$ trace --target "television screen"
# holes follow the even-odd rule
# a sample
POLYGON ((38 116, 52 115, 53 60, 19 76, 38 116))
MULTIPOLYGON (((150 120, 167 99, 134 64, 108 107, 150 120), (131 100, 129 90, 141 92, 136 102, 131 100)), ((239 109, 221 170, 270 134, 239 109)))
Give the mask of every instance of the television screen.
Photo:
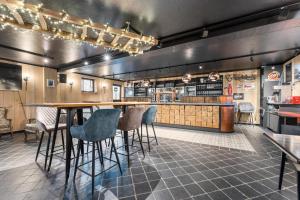
POLYGON ((12 64, 4 63, 0 63, 0 90, 22 90, 22 70, 21 66, 12 64))

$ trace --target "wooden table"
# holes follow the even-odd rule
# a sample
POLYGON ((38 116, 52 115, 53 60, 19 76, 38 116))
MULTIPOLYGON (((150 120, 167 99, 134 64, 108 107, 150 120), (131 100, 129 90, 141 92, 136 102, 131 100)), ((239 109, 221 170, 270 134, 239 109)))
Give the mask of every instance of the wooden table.
MULTIPOLYGON (((66 123, 67 127, 66 132, 66 155, 65 178, 65 186, 67 186, 69 175, 70 174, 71 158, 72 138, 70 133, 70 129, 73 123, 73 120, 76 112, 77 116, 78 124, 81 125, 83 124, 83 109, 86 108, 90 108, 90 109, 94 106, 118 106, 122 107, 122 110, 125 111, 128 106, 144 105, 148 105, 151 103, 149 102, 93 102, 91 103, 46 103, 28 104, 24 106, 37 107, 53 107, 57 108, 57 111, 55 127, 55 135, 57 134, 58 126, 62 108, 63 109, 66 110, 67 114, 67 119, 66 123)), ((125 131, 124 134, 125 148, 128 154, 129 154, 128 142, 128 132, 125 131)), ((51 163, 52 162, 50 159, 48 170, 50 169, 51 163)), ((82 143, 81 148, 82 154, 83 152, 83 145, 82 143)), ((54 145, 52 145, 52 152, 51 150, 52 153, 54 149, 54 145)), ((129 161, 129 156, 128 159, 129 161)))
POLYGON ((278 189, 281 190, 282 186, 283 176, 284 172, 285 164, 287 157, 287 155, 292 162, 292 163, 296 171, 297 177, 297 188, 298 200, 300 200, 300 148, 300 136, 292 135, 280 134, 268 133, 264 133, 265 136, 276 146, 282 151, 281 166, 280 168, 279 181, 278 189))

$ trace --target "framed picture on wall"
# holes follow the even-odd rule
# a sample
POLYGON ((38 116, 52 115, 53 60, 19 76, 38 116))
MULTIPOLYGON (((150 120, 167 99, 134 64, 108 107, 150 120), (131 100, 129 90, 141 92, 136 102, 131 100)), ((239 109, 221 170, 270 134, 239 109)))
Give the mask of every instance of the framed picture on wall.
POLYGON ((233 99, 236 100, 244 100, 244 93, 233 93, 233 99))
POLYGON ((121 86, 119 85, 113 85, 113 89, 112 87, 113 91, 113 101, 120 101, 121 99, 121 86))
POLYGON ((47 87, 55 87, 55 81, 52 79, 47 79, 47 87))

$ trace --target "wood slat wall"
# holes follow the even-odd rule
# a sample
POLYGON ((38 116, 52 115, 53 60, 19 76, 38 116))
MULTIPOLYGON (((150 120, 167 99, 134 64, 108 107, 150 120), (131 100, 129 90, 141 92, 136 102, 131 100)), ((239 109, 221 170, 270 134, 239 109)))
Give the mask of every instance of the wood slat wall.
MULTIPOLYGON (((18 131, 23 130, 27 119, 35 118, 35 108, 23 107, 22 105, 33 103, 54 102, 72 102, 95 101, 112 101, 112 84, 118 84, 123 85, 123 83, 105 79, 95 78, 95 85, 98 90, 94 93, 83 93, 80 91, 81 75, 70 73, 67 74, 68 80, 72 80, 74 84, 72 88, 67 84, 58 83, 57 78, 57 69, 38 67, 27 65, 22 65, 22 77, 28 76, 29 78, 27 85, 27 91, 25 85, 25 81, 23 81, 23 86, 21 91, 0 91, 0 106, 8 108, 8 118, 12 119, 13 131, 18 131), (55 80, 55 87, 53 88, 47 87, 47 79, 55 80)), ((1 62, 7 62, 5 61, 0 61, 1 62)))

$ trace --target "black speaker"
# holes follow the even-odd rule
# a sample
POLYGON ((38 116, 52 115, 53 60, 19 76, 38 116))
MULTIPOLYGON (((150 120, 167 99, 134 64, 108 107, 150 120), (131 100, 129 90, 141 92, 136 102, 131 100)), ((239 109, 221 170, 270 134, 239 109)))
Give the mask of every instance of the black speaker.
POLYGON ((67 83, 67 75, 65 74, 59 74, 59 83, 67 83))

